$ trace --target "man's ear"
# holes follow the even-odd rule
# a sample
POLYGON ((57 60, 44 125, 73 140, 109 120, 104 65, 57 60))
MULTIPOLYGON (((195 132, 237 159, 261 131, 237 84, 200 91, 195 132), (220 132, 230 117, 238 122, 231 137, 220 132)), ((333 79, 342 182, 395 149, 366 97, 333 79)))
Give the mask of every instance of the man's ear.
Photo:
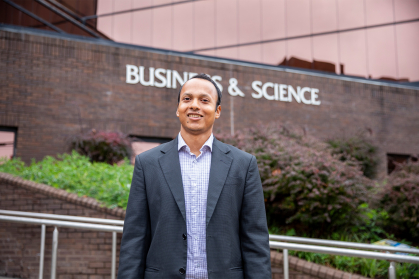
POLYGON ((221 113, 221 105, 219 105, 216 110, 215 114, 215 118, 218 119, 220 117, 221 113))
POLYGON ((176 116, 179 117, 179 112, 177 108, 176 112, 176 116))

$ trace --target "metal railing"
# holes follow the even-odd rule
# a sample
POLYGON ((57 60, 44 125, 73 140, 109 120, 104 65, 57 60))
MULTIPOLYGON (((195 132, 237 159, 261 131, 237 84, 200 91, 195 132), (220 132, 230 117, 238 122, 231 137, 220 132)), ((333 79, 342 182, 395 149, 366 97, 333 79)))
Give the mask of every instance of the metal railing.
POLYGON ((396 279, 396 271, 395 262, 403 262, 419 264, 419 257, 406 255, 392 254, 389 252, 399 252, 411 254, 419 254, 419 249, 413 248, 412 249, 399 247, 385 246, 359 243, 308 238, 277 235, 269 235, 270 243, 269 241, 270 248, 283 250, 283 263, 284 279, 289 279, 288 250, 301 251, 336 255, 384 260, 390 261, 389 272, 389 279, 396 279), (365 250, 377 250, 383 252, 378 252, 364 251, 365 250), (337 247, 346 247, 344 248, 335 248, 337 247), (315 245, 307 245, 309 244, 317 244, 315 245), (333 247, 326 247, 328 246, 335 246, 333 247))
POLYGON ((46 226, 53 226, 54 228, 52 240, 51 274, 51 279, 55 279, 56 277, 57 256, 58 246, 58 227, 81 229, 106 232, 112 232, 112 253, 111 278, 116 279, 116 251, 117 233, 122 233, 123 229, 123 221, 121 220, 104 219, 63 215, 25 212, 16 211, 0 210, 0 221, 30 224, 37 225, 41 225, 41 242, 40 251, 39 274, 39 279, 43 278, 45 246, 46 226))
MULTIPOLYGON (((283 263, 284 279, 289 279, 288 250, 311 252, 346 256, 367 258, 390 261, 389 274, 389 279, 396 279, 396 275, 395 262, 403 262, 419 264, 419 257, 415 256, 395 254, 390 253, 398 253, 419 254, 419 249, 376 245, 350 242, 288 236, 276 235, 269 235, 270 240, 269 244, 272 249, 283 249, 283 263), (380 252, 364 251, 366 250, 375 250, 380 252)), ((116 251, 117 233, 122 233, 124 220, 117 220, 85 217, 16 211, 0 210, 0 221, 22 223, 28 224, 41 225, 41 241, 39 271, 39 279, 43 279, 46 226, 54 226, 52 244, 51 275, 51 279, 56 279, 56 274, 58 239, 58 227, 81 229, 108 232, 112 232, 112 255, 111 278, 115 279, 116 273, 116 251)))

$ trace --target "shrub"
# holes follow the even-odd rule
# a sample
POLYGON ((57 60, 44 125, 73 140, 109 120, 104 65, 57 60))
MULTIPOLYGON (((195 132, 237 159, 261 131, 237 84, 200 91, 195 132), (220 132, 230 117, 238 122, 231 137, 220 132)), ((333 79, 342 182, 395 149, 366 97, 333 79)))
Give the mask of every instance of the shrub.
POLYGON ((357 163, 351 160, 342 162, 332 155, 326 144, 310 137, 301 135, 282 126, 274 125, 269 125, 237 132, 234 136, 226 135, 220 135, 222 140, 256 156, 261 177, 267 209, 268 221, 270 225, 287 225, 310 232, 315 225, 317 233, 325 233, 325 230, 346 228, 361 220, 359 205, 368 200, 368 188, 373 186, 371 181, 362 175, 357 163))
POLYGON ((419 162, 414 162, 410 161, 405 164, 397 165, 395 170, 391 173, 387 182, 383 189, 380 202, 383 209, 388 212, 388 220, 387 225, 398 234, 413 239, 419 239, 419 162))
POLYGON ((117 207, 126 208, 134 166, 131 165, 127 159, 123 164, 111 166, 105 163, 94 163, 90 162, 88 157, 83 156, 74 151, 70 154, 57 155, 58 159, 48 156, 38 163, 34 161, 28 166, 18 158, 7 161, 0 165, 0 172, 4 172, 19 176, 25 179, 49 185, 56 188, 63 189, 69 192, 78 194, 80 196, 88 196, 96 199, 108 207, 112 208, 117 207))
POLYGON ((354 159, 358 161, 361 165, 361 169, 364 175, 369 178, 374 178, 377 172, 377 167, 379 163, 377 152, 377 147, 369 140, 362 135, 344 139, 330 139, 326 141, 332 149, 332 154, 336 154, 341 161, 346 161, 350 159, 354 159))
POLYGON ((117 132, 99 131, 97 132, 93 129, 90 133, 78 136, 71 139, 71 149, 75 150, 82 155, 89 157, 92 162, 105 162, 109 164, 114 164, 124 159, 130 157, 132 152, 131 147, 131 143, 127 136, 121 133, 117 132))

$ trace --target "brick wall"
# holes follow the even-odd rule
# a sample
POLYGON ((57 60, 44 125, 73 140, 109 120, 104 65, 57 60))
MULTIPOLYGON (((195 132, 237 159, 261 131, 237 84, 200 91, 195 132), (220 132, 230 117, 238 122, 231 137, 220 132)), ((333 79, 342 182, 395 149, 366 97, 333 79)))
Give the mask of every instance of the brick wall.
POLYGON ((407 154, 419 154, 419 90, 402 88, 387 83, 347 80, 334 76, 318 76, 302 71, 285 71, 278 68, 205 58, 191 55, 172 55, 164 52, 152 51, 133 46, 72 38, 63 38, 58 35, 29 34, 25 31, 0 31, 0 126, 18 126, 17 155, 27 162, 32 158, 41 159, 46 155, 53 155, 66 151, 68 137, 93 128, 100 129, 117 130, 133 135, 171 138, 179 132, 179 123, 175 114, 177 103, 177 89, 146 87, 139 84, 129 84, 125 82, 127 64, 176 70, 222 76, 223 94, 221 118, 215 123, 215 131, 230 132, 233 122, 235 130, 271 122, 291 125, 319 138, 346 137, 368 130, 372 139, 378 144, 382 161, 381 172, 385 173, 386 153, 407 154), (320 106, 255 99, 250 96, 251 84, 255 80, 287 84, 294 86, 305 86, 319 89, 320 106), (230 77, 238 78, 240 88, 247 94, 245 98, 230 96, 227 92, 230 77))
MULTIPOLYGON (((114 219, 123 219, 125 215, 124 210, 102 208, 95 200, 88 198, 80 198, 73 194, 44 185, 12 177, 11 175, 0 173, 0 209, 81 216, 114 219)), ((110 278, 111 271, 112 233, 63 228, 58 228, 59 232, 57 267, 57 279, 93 278, 97 279, 110 278)), ((38 278, 41 226, 1 222, 0 231, 0 275, 14 276, 25 279, 38 278)), ((44 279, 50 277, 52 236, 53 227, 47 225, 45 245, 44 279)), ((117 243, 117 256, 119 253, 121 234, 118 234, 117 243)))

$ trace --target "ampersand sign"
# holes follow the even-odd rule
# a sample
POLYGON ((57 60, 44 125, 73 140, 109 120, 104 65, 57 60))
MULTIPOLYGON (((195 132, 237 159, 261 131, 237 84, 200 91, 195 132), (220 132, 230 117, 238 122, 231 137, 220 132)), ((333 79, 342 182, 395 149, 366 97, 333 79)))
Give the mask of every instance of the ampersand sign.
POLYGON ((230 84, 228 88, 228 93, 232 96, 238 96, 245 97, 245 95, 237 86, 238 82, 236 78, 230 78, 229 83, 230 84))

